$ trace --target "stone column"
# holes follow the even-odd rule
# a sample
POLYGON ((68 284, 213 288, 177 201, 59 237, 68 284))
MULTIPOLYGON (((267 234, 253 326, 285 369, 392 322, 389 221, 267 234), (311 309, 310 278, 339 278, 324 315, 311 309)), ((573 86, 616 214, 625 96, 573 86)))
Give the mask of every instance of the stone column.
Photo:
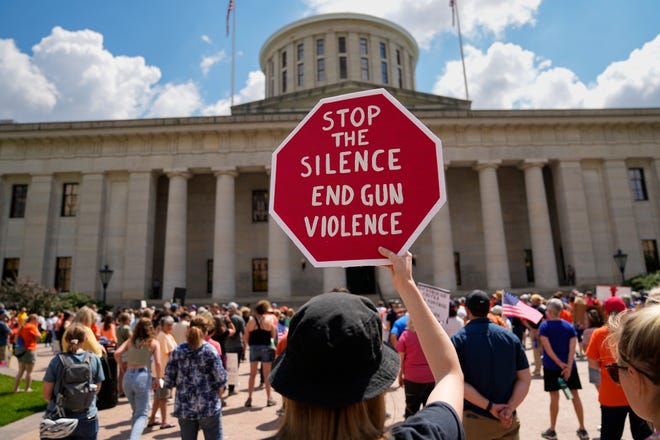
POLYGON ((592 243, 592 231, 581 163, 577 161, 566 161, 562 160, 555 165, 554 172, 555 193, 557 197, 558 214, 562 239, 562 246, 566 265, 570 264, 575 268, 576 280, 576 285, 587 284, 595 284, 597 280, 597 274, 594 251, 592 243))
MULTIPOLYGON (((268 223, 268 296, 270 300, 280 300, 292 297, 291 265, 290 248, 289 239, 271 215, 269 216, 268 223)), ((267 172, 270 177, 270 168, 267 168, 267 172)))
POLYGON ((479 177, 480 193, 484 239, 485 258, 487 277, 487 287, 495 289, 510 288, 510 277, 506 244, 496 169, 501 161, 480 161, 473 167, 478 171, 479 177))
POLYGON ((553 240, 546 194, 542 170, 546 160, 526 160, 518 167, 524 171, 527 203, 532 249, 535 286, 543 288, 553 288, 558 286, 558 279, 553 240))
POLYGON ((102 267, 101 250, 103 223, 103 214, 105 207, 105 176, 101 173, 89 173, 82 176, 80 192, 79 214, 77 233, 75 257, 73 261, 73 276, 71 290, 77 292, 85 293, 93 297, 98 297, 95 293, 101 286, 98 271, 102 267))
MULTIPOLYGON (((156 189, 155 178, 151 171, 130 172, 128 179, 127 224, 124 263, 123 299, 144 299, 149 297, 152 286, 153 252, 155 220, 156 196, 156 189)), ((116 297, 111 280, 108 290, 108 298, 116 297)), ((185 275, 185 245, 183 258, 185 275)), ((185 210, 183 223, 185 227, 185 210)))
MULTIPOLYGON (((627 277, 646 272, 640 238, 638 233, 627 167, 624 160, 606 160, 603 167, 607 198, 609 206, 609 214, 612 222, 614 235, 614 244, 611 254, 615 253, 618 248, 628 255, 625 273, 627 277)), ((620 276, 619 269, 610 257, 614 280, 619 284, 620 276)))
POLYGON ((323 292, 330 292, 333 288, 338 287, 346 287, 346 269, 339 267, 328 267, 323 269, 323 292))
POLYGON ((186 170, 170 170, 165 172, 169 179, 169 187, 166 226, 164 265, 162 289, 163 298, 172 298, 175 287, 186 287, 187 239, 186 235, 187 229, 187 181, 192 175, 186 170))
POLYGON ((442 287, 451 290, 456 290, 456 276, 454 264, 454 252, 449 205, 448 201, 439 211, 433 219, 431 223, 432 244, 433 252, 433 282, 435 286, 442 287))
POLYGON ((54 273, 47 269, 55 267, 55 261, 47 261, 50 257, 55 257, 49 247, 52 230, 53 218, 56 214, 56 205, 53 194, 54 177, 50 174, 45 175, 33 175, 28 188, 25 216, 25 228, 24 251, 20 269, 20 278, 27 278, 46 286, 53 286, 54 273))
POLYGON ((213 288, 212 299, 217 300, 229 300, 235 297, 236 292, 235 279, 235 262, 236 256, 235 233, 235 179, 238 175, 237 171, 229 169, 225 170, 213 170, 216 177, 215 219, 214 228, 213 288))

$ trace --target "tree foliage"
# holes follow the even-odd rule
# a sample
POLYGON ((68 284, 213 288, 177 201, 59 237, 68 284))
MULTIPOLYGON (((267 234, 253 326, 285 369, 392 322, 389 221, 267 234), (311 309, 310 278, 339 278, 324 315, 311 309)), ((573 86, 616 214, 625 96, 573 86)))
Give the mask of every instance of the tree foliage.
POLYGON ((660 286, 660 271, 656 271, 656 272, 638 276, 628 281, 630 285, 634 291, 647 291, 652 289, 657 286, 660 286))
POLYGON ((17 280, 5 279, 0 286, 0 302, 3 302, 7 308, 21 309, 24 306, 29 313, 47 314, 49 312, 56 312, 62 310, 74 310, 83 306, 92 304, 94 301, 86 295, 78 293, 66 293, 60 294, 54 289, 45 287, 29 279, 17 279, 17 280))

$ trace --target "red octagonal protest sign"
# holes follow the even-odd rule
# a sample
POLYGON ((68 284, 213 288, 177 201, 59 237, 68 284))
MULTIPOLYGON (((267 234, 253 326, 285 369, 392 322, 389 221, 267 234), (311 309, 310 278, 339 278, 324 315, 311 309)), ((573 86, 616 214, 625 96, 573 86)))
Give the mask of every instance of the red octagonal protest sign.
POLYGON ((380 265, 388 262, 378 252, 378 246, 384 246, 399 254, 405 253, 446 200, 441 141, 409 111, 383 88, 322 99, 273 153, 270 190, 270 214, 312 264, 316 267, 380 265))

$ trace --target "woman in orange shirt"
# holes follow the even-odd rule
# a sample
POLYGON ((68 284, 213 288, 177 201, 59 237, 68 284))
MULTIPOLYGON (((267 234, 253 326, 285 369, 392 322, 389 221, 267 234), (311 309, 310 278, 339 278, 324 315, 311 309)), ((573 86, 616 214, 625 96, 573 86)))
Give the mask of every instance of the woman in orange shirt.
POLYGON ((111 312, 107 312, 104 317, 101 325, 100 332, 100 337, 104 337, 108 341, 117 344, 116 327, 113 321, 114 321, 113 316, 111 312))
POLYGON ((18 334, 23 339, 23 345, 26 351, 18 358, 19 366, 15 380, 13 392, 18 392, 21 379, 25 372, 25 391, 29 392, 33 391, 30 387, 32 381, 31 376, 36 360, 36 355, 37 343, 41 336, 37 326, 38 315, 34 314, 30 314, 23 326, 19 329, 18 334))

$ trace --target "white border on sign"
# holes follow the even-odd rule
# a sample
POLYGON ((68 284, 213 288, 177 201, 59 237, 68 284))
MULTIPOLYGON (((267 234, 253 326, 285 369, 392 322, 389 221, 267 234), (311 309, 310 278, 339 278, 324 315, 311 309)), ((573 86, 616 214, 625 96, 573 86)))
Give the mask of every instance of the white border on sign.
POLYGON ((271 194, 269 202, 269 213, 286 234, 314 267, 344 267, 389 265, 390 261, 384 258, 374 259, 348 260, 325 261, 321 262, 316 260, 302 243, 274 210, 274 200, 277 165, 277 154, 317 111, 324 104, 343 100, 375 95, 382 95, 387 99, 425 134, 435 143, 438 170, 438 188, 439 198, 399 250, 391 250, 399 255, 403 255, 409 249, 447 200, 444 170, 444 162, 442 152, 442 142, 437 136, 385 89, 380 88, 370 90, 351 93, 321 99, 278 147, 272 154, 270 184, 271 194))

